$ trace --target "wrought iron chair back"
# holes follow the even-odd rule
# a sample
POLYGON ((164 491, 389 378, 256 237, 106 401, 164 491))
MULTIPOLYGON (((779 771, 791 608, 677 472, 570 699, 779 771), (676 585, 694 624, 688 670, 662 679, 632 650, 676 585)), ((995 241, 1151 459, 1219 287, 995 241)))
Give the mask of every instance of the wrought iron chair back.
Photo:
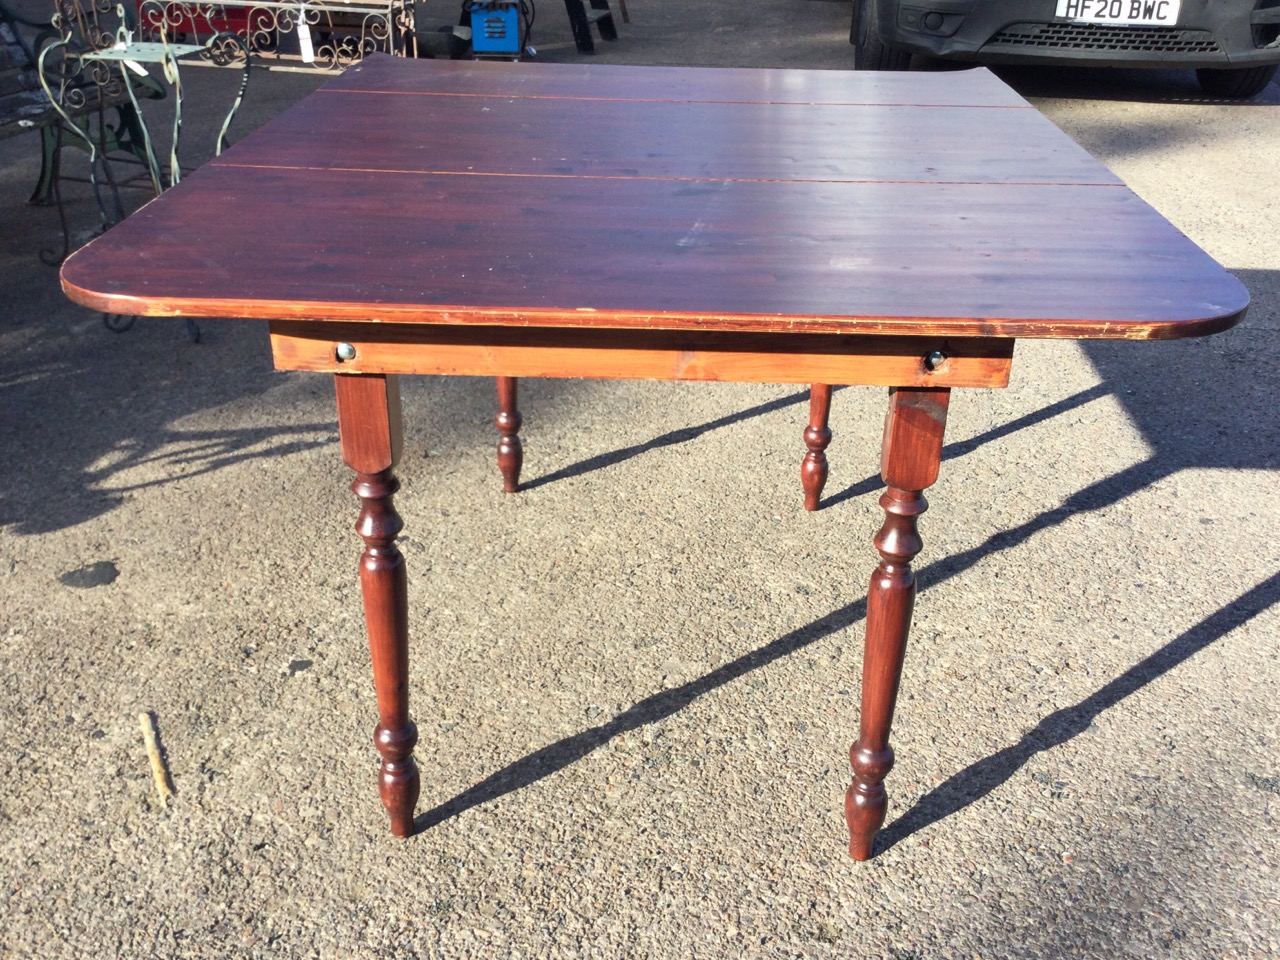
MULTIPOLYGON (((230 32, 207 29, 202 33, 189 24, 175 22, 158 0, 126 0, 55 0, 52 27, 57 37, 40 51, 37 62, 42 87, 60 116, 63 139, 89 153, 88 176, 104 227, 123 217, 123 205, 111 161, 142 162, 155 193, 180 180, 182 171, 178 158, 183 98, 179 61, 199 60, 211 65, 242 68, 240 84, 214 146, 219 154, 226 144, 228 130, 247 88, 249 73, 248 50, 242 38, 230 32), (173 127, 167 177, 162 171, 138 99, 163 99, 172 92, 173 127), (125 103, 115 124, 105 115, 104 104, 125 103), (100 177, 111 188, 111 211, 103 195, 100 177)), ((63 211, 56 180, 77 178, 61 176, 60 169, 54 180, 54 195, 63 211)), ((63 213, 64 257, 71 244, 63 213)))

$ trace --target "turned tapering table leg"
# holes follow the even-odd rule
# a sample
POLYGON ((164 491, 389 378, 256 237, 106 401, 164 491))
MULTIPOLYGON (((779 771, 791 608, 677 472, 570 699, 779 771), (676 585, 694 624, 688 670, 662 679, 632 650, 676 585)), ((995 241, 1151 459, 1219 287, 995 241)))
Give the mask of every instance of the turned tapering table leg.
POLYGON ((362 502, 356 528, 366 545, 360 561, 360 576, 379 712, 374 742, 382 757, 378 791, 390 816, 392 833, 403 838, 413 834, 413 815, 420 788, 419 773, 412 754, 418 734, 408 712, 408 629, 407 584, 404 558, 394 543, 403 525, 392 501, 399 484, 392 471, 401 450, 401 417, 398 381, 394 376, 335 374, 341 450, 345 463, 357 472, 352 489, 362 502))
POLYGON ((846 794, 845 813, 850 835, 850 856, 859 861, 871 858, 874 840, 886 816, 887 798, 883 782, 893 765, 894 755, 888 741, 908 637, 916 587, 911 562, 922 548, 916 520, 928 507, 922 492, 937 480, 949 398, 949 389, 897 388, 891 391, 882 442, 881 461, 882 477, 888 488, 879 500, 886 519, 873 541, 882 558, 871 579, 868 593, 861 716, 858 739, 849 750, 854 779, 846 794))
POLYGON ((517 377, 497 377, 497 386, 499 410, 494 420, 494 424, 499 433, 497 452, 497 462, 503 477, 505 492, 512 493, 519 491, 519 480, 523 459, 522 445, 518 432, 522 424, 522 417, 517 407, 517 377))
POLYGON ((804 432, 804 440, 808 450, 802 461, 801 470, 801 479, 804 496, 804 508, 809 511, 818 511, 820 498, 828 476, 828 464, 825 451, 831 440, 832 434, 828 426, 831 394, 831 385, 814 383, 810 388, 809 424, 804 432))

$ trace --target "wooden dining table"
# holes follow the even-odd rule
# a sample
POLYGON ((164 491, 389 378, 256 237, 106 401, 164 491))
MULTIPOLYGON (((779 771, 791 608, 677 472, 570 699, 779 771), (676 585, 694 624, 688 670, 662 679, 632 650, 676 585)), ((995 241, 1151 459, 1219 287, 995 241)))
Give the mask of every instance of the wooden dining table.
POLYGON ((62 268, 63 288, 74 301, 116 314, 267 319, 276 368, 334 375, 342 459, 353 471, 364 549, 359 566, 377 698, 380 793, 396 836, 412 834, 419 783, 408 697, 410 615, 394 471, 401 445, 400 374, 623 378, 880 386, 889 388, 881 452, 883 525, 872 540, 880 558, 869 583, 860 718, 845 809, 853 858, 868 859, 888 806, 883 782, 895 761, 889 738, 916 590, 911 561, 923 547, 917 523, 938 473, 951 389, 1007 386, 1016 338, 1159 340, 1212 334, 1238 322, 1249 300, 1240 283, 990 71, 914 73, 416 61, 374 55, 294 105, 70 258, 62 268))

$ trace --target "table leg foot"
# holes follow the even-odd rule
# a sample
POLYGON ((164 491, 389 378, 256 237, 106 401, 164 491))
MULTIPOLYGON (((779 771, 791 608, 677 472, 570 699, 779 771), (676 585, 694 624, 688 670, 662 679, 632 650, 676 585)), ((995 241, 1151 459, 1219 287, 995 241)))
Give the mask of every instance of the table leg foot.
POLYGON ((508 493, 519 492, 519 479, 523 461, 523 448, 518 432, 522 424, 522 417, 517 407, 517 377, 497 377, 499 411, 495 417, 494 424, 499 433, 499 440, 497 448, 497 462, 504 481, 504 491, 508 493))
POLYGON ((886 817, 887 793, 882 782, 893 766, 894 758, 891 747, 881 751, 862 750, 857 743, 850 751, 850 761, 855 773, 855 780, 846 792, 845 815, 850 834, 849 853, 854 860, 864 861, 872 857, 874 840, 886 817))
POLYGON ((937 479, 949 397, 948 389, 899 388, 891 392, 881 452, 882 475, 888 488, 879 501, 886 517, 873 542, 882 558, 872 576, 868 593, 861 715, 858 738, 849 751, 854 779, 846 794, 845 813, 850 835, 850 855, 859 861, 872 857, 875 836, 885 820, 888 799, 883 783, 895 762, 889 736, 903 666, 916 588, 911 562, 924 546, 917 530, 917 519, 928 507, 923 491, 937 479))
POLYGON ((408 619, 407 578, 404 558, 395 544, 403 525, 392 500, 400 485, 392 471, 401 447, 399 391, 395 377, 336 374, 340 442, 344 459, 357 473, 351 488, 361 502, 356 528, 366 547, 360 559, 360 577, 379 713, 374 742, 382 757, 378 791, 390 816, 392 833, 403 838, 413 834, 413 816, 420 789, 419 773, 412 755, 418 733, 408 713, 408 619))
POLYGON ((394 730, 385 729, 380 723, 375 730, 374 742, 382 757, 378 783, 380 797, 390 816, 392 834, 403 839, 414 834, 413 818, 420 790, 420 775, 412 755, 418 736, 416 726, 410 721, 407 726, 394 730))
POLYGON ((818 511, 822 492, 828 477, 828 462, 825 451, 833 436, 828 426, 831 391, 831 385, 814 383, 810 388, 809 424, 804 432, 804 441, 808 450, 802 461, 801 470, 801 479, 804 496, 804 508, 809 511, 818 511))

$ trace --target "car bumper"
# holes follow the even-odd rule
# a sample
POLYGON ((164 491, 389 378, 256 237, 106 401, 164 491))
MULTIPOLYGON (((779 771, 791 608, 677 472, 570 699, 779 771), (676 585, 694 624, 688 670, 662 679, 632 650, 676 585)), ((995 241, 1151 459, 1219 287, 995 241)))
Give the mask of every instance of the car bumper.
POLYGON ((1280 63, 1280 4, 1280 0, 1182 0, 1177 27, 1143 27, 1085 24, 1055 18, 1055 0, 881 0, 879 29, 882 40, 895 47, 936 58, 991 63, 1035 63, 1048 62, 1142 67, 1163 66, 1198 68, 1244 67, 1280 63))

